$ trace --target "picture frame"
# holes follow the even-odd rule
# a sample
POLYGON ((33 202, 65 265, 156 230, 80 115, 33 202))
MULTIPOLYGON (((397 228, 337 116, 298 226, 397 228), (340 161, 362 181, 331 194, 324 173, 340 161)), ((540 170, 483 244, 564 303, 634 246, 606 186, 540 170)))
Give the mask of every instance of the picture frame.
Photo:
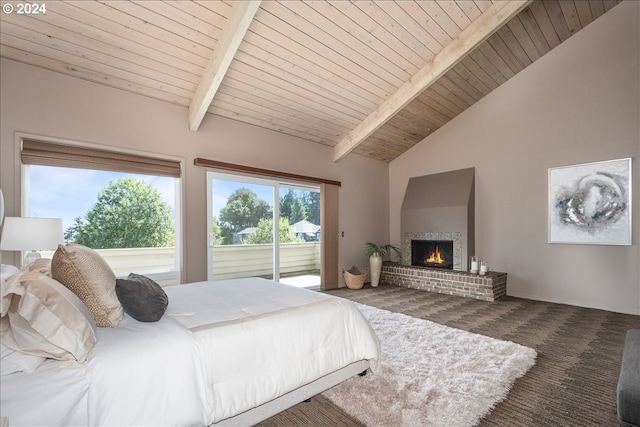
POLYGON ((619 159, 550 168, 548 174, 548 243, 581 244, 614 245, 631 245, 632 235, 632 187, 632 158, 619 159))

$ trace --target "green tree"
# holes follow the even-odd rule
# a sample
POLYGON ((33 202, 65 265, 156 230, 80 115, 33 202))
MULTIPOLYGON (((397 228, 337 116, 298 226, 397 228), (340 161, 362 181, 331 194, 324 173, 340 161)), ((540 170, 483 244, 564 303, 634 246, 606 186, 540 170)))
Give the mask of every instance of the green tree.
MULTIPOLYGON (((273 220, 270 218, 265 218, 260 220, 256 229, 244 241, 245 244, 252 244, 273 243, 273 220)), ((281 217, 279 221, 280 231, 280 243, 297 243, 304 242, 304 240, 297 237, 291 228, 288 219, 281 217)))
POLYGON ((218 220, 216 216, 213 216, 212 221, 211 239, 212 239, 214 245, 220 245, 224 244, 225 239, 222 235, 222 230, 218 220))
POLYGON ((229 198, 226 205, 221 209, 219 218, 221 229, 221 233, 224 238, 224 243, 232 243, 232 239, 233 233, 248 227, 256 227, 262 218, 272 218, 272 208, 266 201, 259 199, 254 192, 246 188, 239 188, 229 198))
POLYGON ((123 178, 109 184, 106 188, 100 191, 96 202, 83 218, 76 218, 74 225, 68 229, 66 235, 71 241, 96 249, 151 247, 165 247, 174 245, 174 236, 173 213, 171 207, 161 199, 159 192, 144 181, 131 178, 123 178))
POLYGON ((289 218, 289 224, 294 224, 299 221, 307 219, 307 212, 302 198, 296 195, 293 190, 289 189, 285 195, 280 198, 280 213, 281 217, 289 218))
POLYGON ((320 192, 313 192, 309 191, 304 193, 302 199, 307 217, 306 219, 312 223, 320 226, 320 192))
POLYGON ((64 230, 64 234, 63 237, 65 242, 71 242, 75 239, 74 238, 78 233, 78 229, 79 225, 83 224, 82 218, 77 216, 74 220, 74 225, 71 226, 64 230))

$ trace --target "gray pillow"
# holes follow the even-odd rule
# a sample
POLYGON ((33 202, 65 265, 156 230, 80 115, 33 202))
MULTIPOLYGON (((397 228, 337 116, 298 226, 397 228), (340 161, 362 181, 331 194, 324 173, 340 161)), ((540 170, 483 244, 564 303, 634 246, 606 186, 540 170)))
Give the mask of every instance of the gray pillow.
POLYGON ((151 279, 142 275, 132 273, 125 279, 116 279, 116 294, 126 313, 135 319, 142 322, 154 322, 160 320, 166 310, 168 303, 168 298, 161 286, 151 279))

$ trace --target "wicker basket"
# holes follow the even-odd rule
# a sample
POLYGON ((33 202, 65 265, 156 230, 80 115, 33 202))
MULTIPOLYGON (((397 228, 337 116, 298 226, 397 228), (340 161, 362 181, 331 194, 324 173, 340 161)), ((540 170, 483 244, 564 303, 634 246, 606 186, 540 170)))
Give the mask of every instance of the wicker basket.
POLYGON ((363 287, 366 277, 368 273, 368 269, 363 270, 365 271, 360 271, 356 268, 354 272, 353 266, 351 270, 347 270, 343 268, 343 277, 348 288, 351 289, 359 289, 363 287), (360 274, 353 274, 357 272, 360 274))

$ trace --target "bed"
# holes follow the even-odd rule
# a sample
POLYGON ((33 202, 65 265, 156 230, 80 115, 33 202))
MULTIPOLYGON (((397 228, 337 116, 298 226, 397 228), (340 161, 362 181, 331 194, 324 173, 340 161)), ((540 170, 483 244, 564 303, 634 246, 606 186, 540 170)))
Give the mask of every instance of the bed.
POLYGON ((10 426, 31 425, 154 425, 191 426, 218 425, 252 425, 366 370, 378 372, 380 345, 369 324, 351 301, 258 278, 248 278, 194 283, 163 288, 168 298, 167 310, 157 322, 140 322, 125 313, 116 327, 96 327, 95 345, 83 360, 58 360, 47 358, 31 372, 16 372, 2 376, 0 383, 0 414, 10 426))

